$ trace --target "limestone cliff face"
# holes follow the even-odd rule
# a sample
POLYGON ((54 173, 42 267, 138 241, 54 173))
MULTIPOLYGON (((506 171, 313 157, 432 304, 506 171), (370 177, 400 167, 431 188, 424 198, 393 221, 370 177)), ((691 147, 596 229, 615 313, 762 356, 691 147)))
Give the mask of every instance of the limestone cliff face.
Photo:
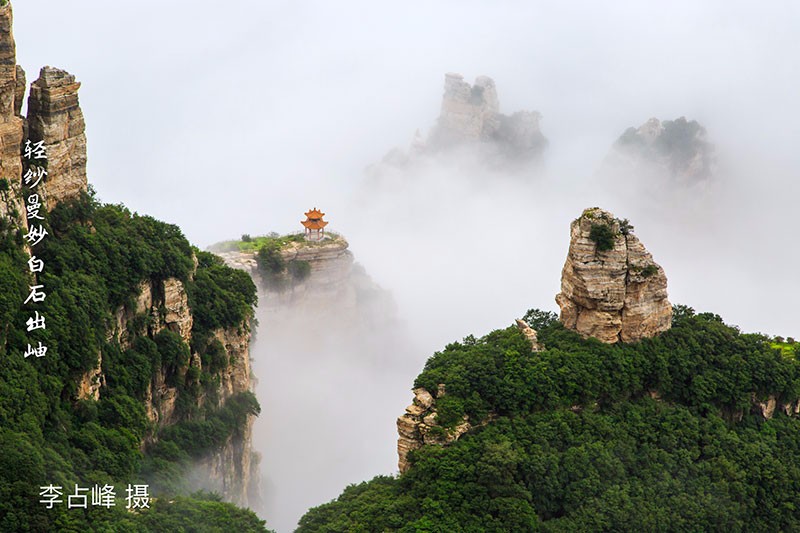
POLYGON ((667 280, 663 270, 631 231, 629 224, 598 208, 588 209, 571 224, 571 239, 567 258, 562 273, 561 291, 555 298, 561 309, 560 320, 565 326, 578 332, 582 335, 594 337, 606 343, 632 342, 664 332, 671 327, 672 307, 667 298, 667 280))
POLYGON ((5 219, 10 219, 23 228, 27 227, 26 219, 22 215, 25 211, 24 202, 21 196, 22 164, 21 155, 24 133, 24 121, 20 114, 25 81, 24 72, 16 63, 16 48, 12 30, 13 16, 11 4, 0 7, 0 179, 4 180, 0 193, 0 215, 5 219))
POLYGON ((617 167, 631 167, 631 171, 637 174, 652 175, 662 175, 673 180, 688 183, 700 182, 713 176, 716 168, 716 159, 713 145, 708 142, 706 131, 699 123, 681 118, 662 121, 656 118, 651 118, 637 128, 632 127, 625 131, 615 144, 612 152, 605 164, 617 167))
POLYGON ((41 69, 39 78, 32 83, 28 104, 28 136, 32 143, 43 141, 47 151, 47 178, 41 186, 41 191, 49 209, 53 209, 59 201, 76 196, 87 189, 85 124, 78 100, 78 90, 81 84, 75 80, 74 76, 62 70, 47 66, 41 69))

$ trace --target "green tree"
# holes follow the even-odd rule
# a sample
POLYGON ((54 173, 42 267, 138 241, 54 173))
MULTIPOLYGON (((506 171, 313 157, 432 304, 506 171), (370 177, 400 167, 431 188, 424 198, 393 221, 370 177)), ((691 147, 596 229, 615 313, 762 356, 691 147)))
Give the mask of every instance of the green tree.
POLYGON ((591 226, 589 238, 596 244, 597 251, 609 251, 614 249, 617 235, 615 233, 613 229, 609 224, 603 223, 593 223, 591 226))

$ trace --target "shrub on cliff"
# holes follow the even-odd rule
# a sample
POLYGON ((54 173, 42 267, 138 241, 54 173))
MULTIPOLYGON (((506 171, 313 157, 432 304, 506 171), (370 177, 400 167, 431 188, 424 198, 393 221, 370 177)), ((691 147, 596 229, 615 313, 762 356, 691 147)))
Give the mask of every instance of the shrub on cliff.
POLYGON ((236 327, 247 321, 252 314, 252 307, 257 301, 256 287, 249 275, 245 272, 227 267, 220 258, 210 253, 196 250, 198 265, 193 282, 187 284, 187 292, 194 319, 193 334, 196 329, 201 335, 217 328, 236 327))
POLYGON ((589 238, 596 244, 597 251, 608 251, 614 249, 616 239, 616 235, 612 227, 605 223, 593 223, 591 227, 589 238))
POLYGON ((285 270, 286 266, 280 251, 281 247, 277 242, 271 241, 261 246, 256 255, 256 260, 259 268, 263 274, 273 276, 281 274, 285 270))
POLYGON ((293 281, 299 282, 303 281, 308 278, 311 272, 311 266, 308 261, 298 260, 294 260, 289 262, 287 269, 293 281))

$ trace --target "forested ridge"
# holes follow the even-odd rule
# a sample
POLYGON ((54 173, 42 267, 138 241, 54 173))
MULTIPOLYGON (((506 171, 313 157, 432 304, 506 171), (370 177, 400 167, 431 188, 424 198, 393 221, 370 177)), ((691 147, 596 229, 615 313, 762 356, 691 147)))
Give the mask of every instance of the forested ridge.
POLYGON ((211 335, 213 328, 248 328, 256 298, 255 287, 247 274, 226 267, 216 256, 193 249, 177 227, 131 212, 122 205, 104 205, 87 193, 79 199, 59 203, 43 223, 49 235, 34 251, 46 266, 36 281, 47 289, 47 298, 35 307, 48 320, 46 329, 27 333, 25 323, 32 309, 24 304, 31 283, 21 229, 5 218, 0 225, 0 387, 0 531, 50 532, 55 531, 266 531, 254 513, 223 502, 214 493, 194 493, 181 481, 192 460, 212 451, 240 428, 247 416, 259 412, 258 402, 250 392, 234 396, 221 406, 212 398, 218 381, 217 371, 228 363, 224 351, 211 335), (132 308, 141 282, 162 282, 171 277, 185 285, 194 319, 191 348, 172 330, 150 328, 152 317, 138 314, 126 326, 127 343, 123 346, 111 333, 114 312, 123 307, 132 308), (178 390, 177 423, 162 427, 152 423, 145 414, 145 395, 149 382, 158 371, 178 390), (116 490, 116 505, 68 509, 66 502, 77 486, 112 485, 116 490), (78 379, 96 365, 101 352, 105 382, 99 400, 77 398, 78 379), (150 484, 150 509, 126 510, 127 484, 150 484), (63 503, 49 509, 39 501, 41 486, 63 486, 63 503), (42 342, 49 347, 45 357, 24 359, 27 344, 42 342), (191 352, 202 358, 202 370, 189 364, 191 352))
POLYGON ((472 422, 489 421, 447 446, 429 445, 410 453, 411 468, 399 477, 380 476, 370 481, 347 487, 336 500, 312 509, 301 519, 299 531, 432 531, 788 531, 800 531, 800 421, 794 413, 800 393, 800 367, 796 360, 798 346, 793 340, 743 333, 712 313, 695 313, 691 308, 676 305, 672 329, 659 336, 631 344, 608 345, 565 329, 551 313, 531 310, 524 319, 535 328, 546 350, 533 353, 529 342, 515 326, 453 343, 431 357, 414 385, 433 392, 443 382, 447 393, 436 400, 439 422, 450 427, 467 415, 472 422), (770 400, 777 408, 765 416, 770 400))

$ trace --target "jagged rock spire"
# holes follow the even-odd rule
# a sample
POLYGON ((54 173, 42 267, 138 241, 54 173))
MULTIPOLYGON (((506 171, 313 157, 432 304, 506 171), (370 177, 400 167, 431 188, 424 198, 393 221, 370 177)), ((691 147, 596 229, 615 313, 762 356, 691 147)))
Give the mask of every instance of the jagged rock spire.
POLYGON ((582 215, 571 224, 571 239, 567 258, 562 273, 561 291, 555 298, 561 309, 560 320, 567 327, 585 336, 594 337, 606 343, 631 342, 656 335, 671 328, 672 307, 667 298, 667 279, 663 270, 632 232, 633 228, 627 221, 618 219, 612 214, 599 208, 592 208, 584 211, 582 215))
POLYGON ((507 157, 524 158, 537 156, 547 143, 540 130, 539 123, 541 116, 537 111, 520 111, 508 116, 500 113, 498 96, 494 81, 489 76, 478 76, 472 86, 459 74, 448 72, 445 76, 445 83, 440 115, 435 128, 431 133, 428 143, 433 149, 445 148, 467 142, 475 142, 494 143, 499 151, 507 157))
POLYGON ((47 178, 42 188, 48 209, 52 209, 59 201, 76 196, 87 189, 85 121, 78 100, 78 90, 81 85, 74 76, 65 71, 50 66, 46 66, 41 69, 39 78, 31 84, 31 91, 28 102, 28 111, 29 139, 33 142, 43 141, 47 151, 47 178))

